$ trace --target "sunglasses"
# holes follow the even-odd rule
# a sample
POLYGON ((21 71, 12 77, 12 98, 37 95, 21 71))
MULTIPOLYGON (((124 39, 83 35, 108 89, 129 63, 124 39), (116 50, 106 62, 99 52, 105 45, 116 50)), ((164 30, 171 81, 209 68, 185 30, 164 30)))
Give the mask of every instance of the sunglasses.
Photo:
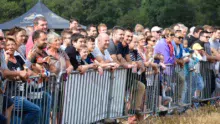
POLYGON ((184 38, 180 36, 181 37, 175 37, 178 38, 179 40, 183 40, 184 38))
POLYGON ((162 32, 160 31, 156 31, 158 34, 162 32))
POLYGON ((214 32, 205 31, 210 34, 214 32))
POLYGON ((0 36, 0 41, 4 40, 5 38, 0 36))
POLYGON ((175 36, 175 34, 170 34, 170 36, 175 36))
POLYGON ((202 36, 206 38, 206 39, 210 39, 210 37, 208 36, 202 36))

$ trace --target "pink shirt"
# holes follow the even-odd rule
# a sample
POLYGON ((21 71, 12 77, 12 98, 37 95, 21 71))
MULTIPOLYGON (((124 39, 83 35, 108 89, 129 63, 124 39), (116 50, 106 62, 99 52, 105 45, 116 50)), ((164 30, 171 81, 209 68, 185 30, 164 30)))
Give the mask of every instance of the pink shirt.
POLYGON ((27 57, 29 52, 32 48, 34 44, 33 41, 32 37, 33 33, 29 36, 26 46, 26 57, 27 57))

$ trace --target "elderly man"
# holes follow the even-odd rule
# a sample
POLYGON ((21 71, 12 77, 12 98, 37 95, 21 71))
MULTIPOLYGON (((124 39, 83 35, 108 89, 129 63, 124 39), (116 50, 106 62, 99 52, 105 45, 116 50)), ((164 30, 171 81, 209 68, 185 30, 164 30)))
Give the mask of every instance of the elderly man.
MULTIPOLYGON (((182 68, 184 67, 184 63, 186 62, 189 62, 189 60, 186 56, 186 58, 184 58, 183 53, 184 53, 183 44, 184 35, 180 32, 176 32, 173 39, 172 45, 174 46, 174 50, 175 60, 178 65, 182 68)), ((179 105, 184 105, 184 103, 188 102, 186 101, 187 85, 188 82, 185 81, 186 75, 184 77, 184 71, 185 67, 184 69, 180 69, 178 73, 177 74, 178 77, 176 78, 180 79, 179 82, 180 83, 179 86, 179 105)))
POLYGON ((152 27, 151 32, 152 36, 155 38, 157 43, 158 43, 158 42, 161 38, 162 32, 162 28, 157 26, 153 26, 155 27, 152 27))

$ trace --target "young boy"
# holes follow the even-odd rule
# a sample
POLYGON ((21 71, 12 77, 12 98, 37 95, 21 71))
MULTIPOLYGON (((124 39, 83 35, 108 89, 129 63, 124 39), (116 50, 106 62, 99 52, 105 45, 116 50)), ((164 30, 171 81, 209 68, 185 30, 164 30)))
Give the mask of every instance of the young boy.
POLYGON ((87 40, 88 54, 87 58, 84 60, 89 64, 94 63, 95 58, 92 54, 93 51, 95 47, 95 38, 93 37, 88 37, 87 40))
POLYGON ((101 76, 103 73, 103 68, 102 70, 101 66, 99 66, 99 63, 95 62, 95 59, 92 60, 94 61, 88 61, 91 63, 89 63, 85 60, 88 58, 89 50, 87 46, 82 46, 77 50, 79 51, 79 55, 80 55, 82 62, 81 60, 81 65, 86 68, 89 69, 98 69, 98 70, 101 76))
POLYGON ((207 61, 206 58, 205 54, 203 50, 203 48, 199 43, 195 43, 192 48, 194 51, 193 55, 192 53, 191 56, 189 64, 189 68, 191 72, 192 70, 192 81, 193 85, 192 83, 193 88, 192 92, 194 96, 192 97, 197 98, 200 96, 200 92, 204 89, 204 84, 203 79, 200 73, 200 65, 199 61, 207 61))

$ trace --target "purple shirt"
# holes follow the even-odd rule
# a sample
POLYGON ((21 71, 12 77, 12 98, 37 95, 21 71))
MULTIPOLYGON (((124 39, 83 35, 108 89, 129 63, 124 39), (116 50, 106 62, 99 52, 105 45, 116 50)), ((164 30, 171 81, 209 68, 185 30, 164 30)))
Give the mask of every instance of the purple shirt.
POLYGON ((170 51, 167 43, 164 38, 160 40, 156 45, 154 49, 154 54, 160 53, 161 54, 164 56, 164 63, 167 64, 174 64, 175 60, 175 56, 173 54, 172 58, 170 55, 170 51))

